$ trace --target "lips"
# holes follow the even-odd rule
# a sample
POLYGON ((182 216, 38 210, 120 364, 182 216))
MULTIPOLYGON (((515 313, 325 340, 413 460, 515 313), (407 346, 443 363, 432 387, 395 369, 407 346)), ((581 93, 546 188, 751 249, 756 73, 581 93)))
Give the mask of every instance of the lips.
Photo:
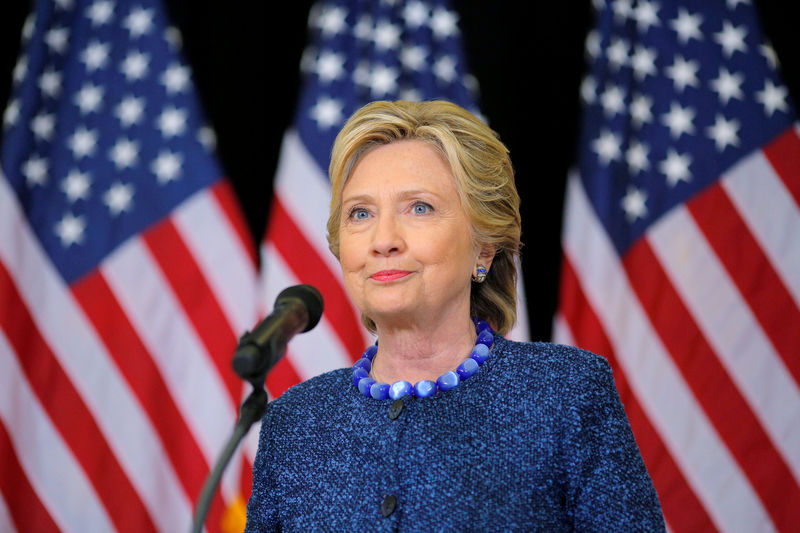
POLYGON ((382 270, 371 275, 370 278, 376 281, 383 282, 393 281, 404 277, 410 274, 410 271, 400 270, 382 270))

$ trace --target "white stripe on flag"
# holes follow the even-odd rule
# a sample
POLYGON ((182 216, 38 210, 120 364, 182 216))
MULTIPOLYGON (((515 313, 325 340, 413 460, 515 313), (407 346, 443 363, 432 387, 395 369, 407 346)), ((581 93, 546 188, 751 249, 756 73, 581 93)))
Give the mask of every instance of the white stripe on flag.
MULTIPOLYGON (((175 402, 208 464, 213 466, 217 454, 223 447, 235 420, 235 408, 225 386, 208 354, 155 260, 140 238, 136 237, 129 240, 104 261, 101 270, 113 293, 156 364, 175 402)), ((236 488, 225 486, 224 491, 226 496, 236 488)))
POLYGON ((232 332, 238 336, 253 327, 258 318, 256 301, 255 270, 249 255, 242 245, 239 237, 227 216, 216 200, 211 190, 207 188, 195 194, 175 211, 172 216, 177 229, 193 256, 230 324, 232 332))
POLYGON ((0 257, 17 283, 20 293, 42 335, 78 393, 84 401, 117 459, 158 526, 169 532, 183 528, 191 519, 191 505, 184 495, 181 485, 149 420, 90 325, 61 278, 45 255, 38 242, 22 218, 16 199, 8 188, 8 182, 0 178, 0 204, 7 208, 0 227, 0 257))
POLYGON ((330 204, 331 193, 327 176, 318 166, 306 149, 296 131, 291 129, 286 132, 283 140, 275 182, 275 194, 279 196, 285 208, 294 222, 334 275, 340 276, 340 265, 334 256, 328 251, 327 234, 327 222, 330 204))
POLYGON ((729 196, 793 298, 796 305, 800 308, 800 247, 796 244, 800 236, 800 212, 791 195, 761 151, 759 150, 728 171, 721 181, 722 186, 729 196))
MULTIPOLYGON (((346 347, 342 344, 331 323, 337 317, 331 317, 323 313, 323 317, 315 329, 307 333, 298 335, 293 338, 290 349, 287 356, 299 377, 304 380, 327 371, 352 365, 346 347)), ((282 257, 273 246, 267 243, 262 248, 265 266, 269 269, 269 275, 265 277, 263 287, 264 301, 273 302, 278 293, 286 287, 299 283, 282 257)))
POLYGON ((113 531, 114 527, 91 483, 59 433, 53 425, 28 383, 15 354, 5 335, 0 331, 0 414, 6 427, 18 458, 28 480, 44 506, 60 529, 71 532, 102 532, 113 531))
POLYGON ((555 314, 553 329, 553 342, 566 345, 575 346, 575 341, 574 336, 562 312, 559 312, 555 314))
POLYGON ((655 332, 631 287, 612 244, 588 201, 579 178, 573 174, 568 181, 564 233, 564 248, 586 292, 586 296, 595 311, 615 350, 619 364, 648 418, 656 428, 679 467, 717 526, 723 531, 746 531, 763 530, 771 521, 753 489, 698 404, 655 332))
POLYGON ((685 207, 679 205, 652 227, 648 239, 655 253, 675 288, 690 311, 698 326, 741 392, 753 409, 774 444, 782 453, 796 479, 800 478, 800 390, 752 314, 745 301, 711 249, 685 207))

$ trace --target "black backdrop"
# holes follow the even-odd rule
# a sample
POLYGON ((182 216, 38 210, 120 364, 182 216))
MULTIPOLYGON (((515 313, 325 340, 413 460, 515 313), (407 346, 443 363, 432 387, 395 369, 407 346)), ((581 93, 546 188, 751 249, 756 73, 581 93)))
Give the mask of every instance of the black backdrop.
MULTIPOLYGON (((574 154, 579 117, 578 89, 583 68, 583 39, 591 23, 590 0, 571 1, 455 0, 469 65, 481 85, 481 110, 510 149, 523 206, 523 265, 532 339, 549 340, 556 306, 560 255, 559 239, 565 178, 574 154)), ((221 160, 236 189, 255 239, 263 235, 281 138, 292 117, 298 89, 300 56, 306 41, 306 21, 311 2, 307 0, 268 2, 233 0, 165 0, 174 23, 182 30, 184 45, 207 115, 216 129, 221 160)), ((765 31, 777 52, 793 102, 800 102, 799 3, 794 0, 757 1, 765 31)), ((0 12, 0 102, 7 102, 12 70, 18 51, 21 28, 29 7, 25 1, 12 0, 0 12)))

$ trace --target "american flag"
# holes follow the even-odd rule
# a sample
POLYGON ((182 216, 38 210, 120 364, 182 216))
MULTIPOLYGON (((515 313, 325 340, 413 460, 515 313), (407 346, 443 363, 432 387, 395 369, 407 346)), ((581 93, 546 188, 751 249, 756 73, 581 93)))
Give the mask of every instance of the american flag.
MULTIPOLYGON (((457 16, 443 0, 403 2, 352 0, 317 3, 312 8, 309 19, 311 40, 302 58, 303 83, 293 124, 284 136, 274 187, 274 194, 267 231, 262 247, 263 283, 263 302, 270 305, 283 287, 298 283, 310 283, 321 289, 325 302, 325 314, 314 332, 294 339, 285 357, 266 379, 271 396, 277 396, 291 385, 325 371, 351 365, 371 341, 343 288, 339 264, 329 250, 325 236, 330 196, 327 169, 334 138, 347 118, 360 107, 373 100, 414 100, 446 99, 477 113, 475 98, 477 82, 468 72, 463 56, 457 16)), ((528 335, 525 307, 521 302, 518 327, 511 335, 522 339, 528 335)))
POLYGON ((758 27, 755 9, 748 0, 661 2, 596 0, 596 26, 587 39, 589 70, 581 88, 584 110, 578 165, 567 185, 560 306, 556 319, 556 339, 606 355, 615 367, 617 383, 641 451, 659 493, 667 523, 673 531, 796 531, 800 520, 800 224, 800 139, 794 111, 777 73, 775 56, 758 27))
MULTIPOLYGON (((13 94, 4 114, 0 190, 0 531, 188 531, 195 501, 206 476, 231 431, 244 390, 228 363, 238 335, 257 320, 255 253, 232 193, 213 154, 213 132, 204 124, 189 71, 181 56, 179 32, 170 27, 158 0, 39 0, 24 29, 22 54, 14 70, 13 94)), ((249 486, 249 466, 240 456, 224 478, 207 522, 209 531, 241 530, 244 500, 240 486, 249 486)))

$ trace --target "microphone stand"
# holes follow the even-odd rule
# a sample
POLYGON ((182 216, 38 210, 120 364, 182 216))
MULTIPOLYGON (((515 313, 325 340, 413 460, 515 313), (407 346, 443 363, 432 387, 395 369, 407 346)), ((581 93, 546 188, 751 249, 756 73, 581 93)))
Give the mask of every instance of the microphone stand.
MULTIPOLYGON (((266 369, 263 374, 255 378, 246 380, 254 387, 252 391, 242 404, 240 410, 240 415, 236 423, 232 434, 213 469, 210 471, 197 502, 191 533, 200 533, 202 529, 214 494, 226 467, 238 446, 253 424, 264 416, 268 403, 268 398, 263 386, 267 371, 266 369)), ((274 355, 280 347, 275 336, 270 341, 269 347, 274 355)), ((240 347, 244 341, 244 337, 240 342, 240 347)))

